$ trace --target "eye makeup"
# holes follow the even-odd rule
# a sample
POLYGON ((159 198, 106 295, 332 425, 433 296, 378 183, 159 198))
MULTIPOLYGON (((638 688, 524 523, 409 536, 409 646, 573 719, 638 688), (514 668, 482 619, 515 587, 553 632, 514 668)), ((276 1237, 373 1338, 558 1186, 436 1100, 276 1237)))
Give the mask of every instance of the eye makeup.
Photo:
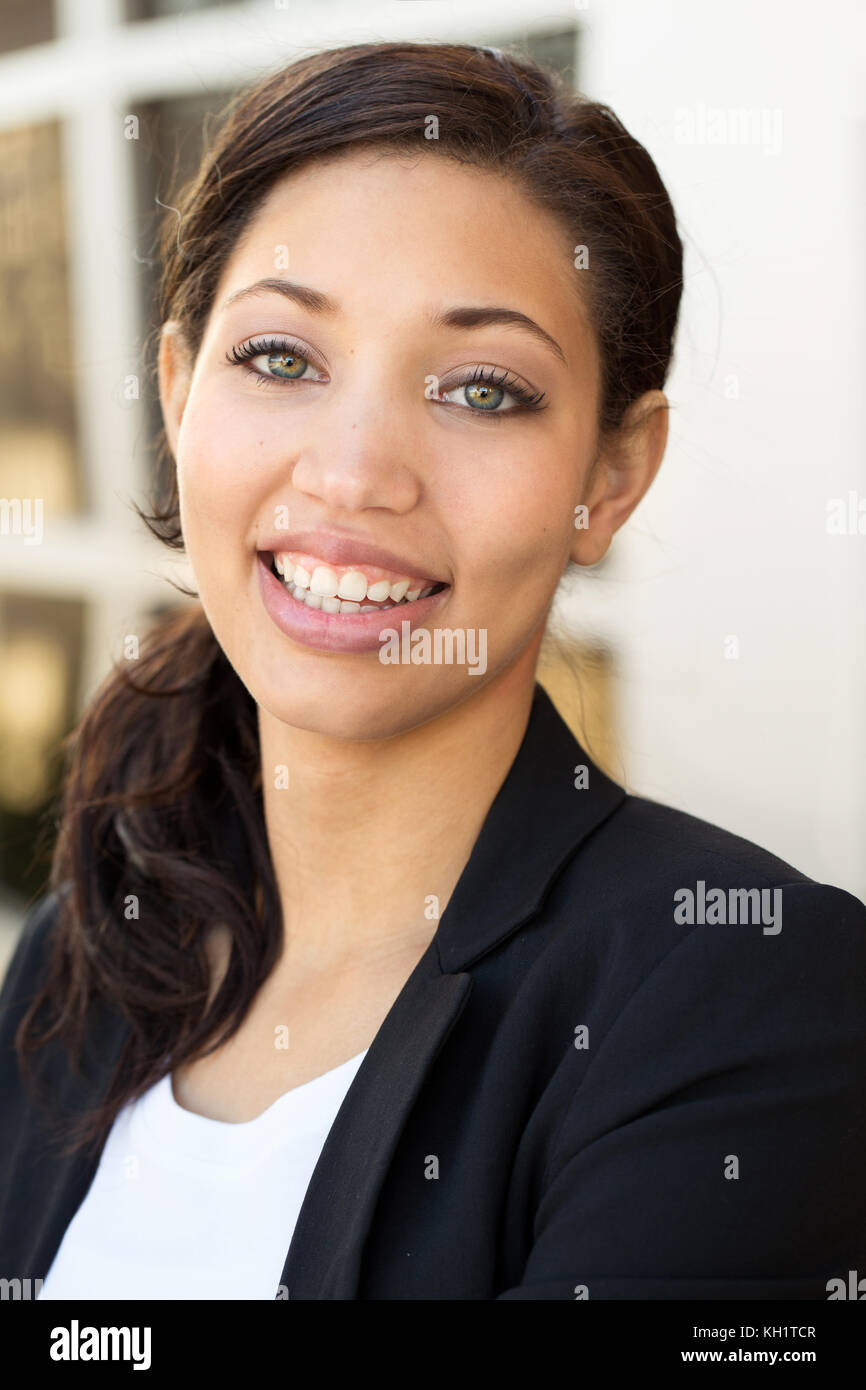
MULTIPOLYGON (((536 390, 521 378, 506 369, 486 364, 475 366, 459 375, 452 375, 438 385, 438 393, 427 398, 439 404, 458 409, 477 416, 492 418, 546 409, 547 403, 546 392, 536 390), (464 390, 464 403, 445 400, 445 396, 460 389, 464 390), (504 410, 497 409, 505 396, 511 397, 516 404, 504 410), (466 395, 466 391, 477 391, 477 400, 471 401, 466 395)), ((226 362, 233 366, 244 366, 260 385, 284 387, 301 380, 316 380, 306 375, 307 367, 321 372, 314 353, 303 343, 297 340, 269 335, 261 335, 234 346, 225 355, 226 362), (282 370, 264 371, 251 364, 259 357, 282 364, 282 370)))

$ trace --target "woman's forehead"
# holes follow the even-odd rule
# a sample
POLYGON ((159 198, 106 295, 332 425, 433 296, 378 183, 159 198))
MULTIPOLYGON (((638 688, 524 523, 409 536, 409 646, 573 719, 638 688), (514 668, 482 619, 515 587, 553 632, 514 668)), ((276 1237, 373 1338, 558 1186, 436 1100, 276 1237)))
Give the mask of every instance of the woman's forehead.
POLYGON ((218 292, 218 304, 244 286, 275 273, 311 284, 324 279, 342 287, 341 308, 367 287, 400 293, 404 305, 436 299, 501 303, 513 301, 528 314, 556 321, 551 334, 583 349, 589 328, 580 279, 586 272, 575 267, 573 236, 555 215, 532 200, 515 177, 460 162, 447 155, 364 149, 309 163, 281 177, 258 208, 226 262, 218 292))

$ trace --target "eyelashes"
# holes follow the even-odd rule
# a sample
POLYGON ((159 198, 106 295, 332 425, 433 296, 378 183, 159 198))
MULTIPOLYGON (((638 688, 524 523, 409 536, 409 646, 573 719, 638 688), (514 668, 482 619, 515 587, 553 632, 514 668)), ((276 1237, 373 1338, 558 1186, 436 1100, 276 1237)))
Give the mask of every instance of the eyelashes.
MULTIPOLYGON (((477 385, 491 386, 495 389, 504 391, 518 401, 520 409, 532 411, 546 408, 544 404, 546 393, 534 391, 508 372, 497 368, 476 367, 470 376, 461 378, 441 389, 447 392, 477 385)), ((472 413, 503 414, 511 414, 512 410, 500 412, 482 408, 472 413)))
MULTIPOLYGON (((486 366, 475 366, 469 373, 437 383, 438 393, 427 398, 473 415, 494 418, 544 410, 547 404, 545 392, 534 390, 507 370, 486 366), (444 396, 463 389, 464 393, 474 387, 491 388, 511 397, 517 404, 504 410, 499 410, 490 405, 461 404, 444 400, 444 396)), ((250 339, 231 348, 224 356, 228 365, 245 366, 258 385, 284 387, 296 381, 316 379, 305 375, 307 367, 322 372, 309 348, 299 341, 268 336, 250 339), (263 371, 251 364, 257 357, 278 358, 283 363, 284 375, 263 371)))
MULTIPOLYGON (((231 365, 242 365, 259 356, 270 356, 300 359, 314 366, 314 359, 309 349, 299 342, 290 340, 267 338, 257 338, 233 347, 226 355, 226 361, 231 365)), ((274 377, 252 368, 252 374, 267 382, 283 380, 299 380, 299 376, 274 377)))

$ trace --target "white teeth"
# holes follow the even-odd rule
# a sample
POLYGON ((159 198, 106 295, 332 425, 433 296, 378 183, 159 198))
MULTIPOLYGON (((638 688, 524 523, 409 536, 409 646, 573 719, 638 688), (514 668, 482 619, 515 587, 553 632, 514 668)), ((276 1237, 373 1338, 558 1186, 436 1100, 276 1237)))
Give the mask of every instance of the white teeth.
POLYGON ((409 588, 410 579, 395 581, 379 580, 369 583, 362 571, 349 569, 340 579, 332 566, 315 565, 311 573, 300 564, 294 564, 287 554, 279 553, 274 555, 274 567, 282 577, 288 591, 298 600, 315 609, 330 613, 353 613, 361 611, 380 611, 428 596, 436 586, 409 588))
POLYGON ((360 612, 381 611, 398 606, 390 602, 383 604, 360 604, 356 601, 348 600, 341 600, 337 597, 323 596, 308 589, 302 589, 298 584, 286 586, 293 597, 310 608, 332 614, 350 614, 360 612))
POLYGON ((359 602, 367 596, 367 582, 366 577, 362 572, 355 570, 350 570, 340 579, 336 593, 340 598, 345 600, 359 602))
POLYGON ((338 577, 334 570, 327 566, 315 566, 312 574, 310 584, 311 591, 325 598, 336 599, 338 588, 338 577))

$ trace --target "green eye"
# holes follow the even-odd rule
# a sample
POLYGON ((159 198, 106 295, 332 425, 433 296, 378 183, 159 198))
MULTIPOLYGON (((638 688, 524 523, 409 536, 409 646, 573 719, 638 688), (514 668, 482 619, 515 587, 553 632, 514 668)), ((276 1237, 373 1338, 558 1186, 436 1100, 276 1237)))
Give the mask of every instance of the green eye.
POLYGON ((464 397, 468 404, 486 410, 493 410, 501 404, 506 394, 502 388, 490 385, 483 382, 468 383, 464 388, 464 397))
POLYGON ((470 375, 442 389, 435 399, 442 403, 458 407, 467 418, 471 413, 479 416, 484 414, 493 419, 546 408, 544 403, 546 393, 533 390, 529 385, 506 370, 491 366, 478 365, 470 375))
POLYGON ((283 378, 294 379, 302 376, 309 365, 308 360, 299 354, 284 352, 279 353, 272 353, 267 356, 267 368, 273 375, 283 378))
POLYGON ((233 347, 226 354, 226 360, 229 365, 245 366, 259 386, 283 382, 328 380, 323 369, 317 367, 313 359, 300 349, 304 345, 299 341, 259 337, 233 347))

